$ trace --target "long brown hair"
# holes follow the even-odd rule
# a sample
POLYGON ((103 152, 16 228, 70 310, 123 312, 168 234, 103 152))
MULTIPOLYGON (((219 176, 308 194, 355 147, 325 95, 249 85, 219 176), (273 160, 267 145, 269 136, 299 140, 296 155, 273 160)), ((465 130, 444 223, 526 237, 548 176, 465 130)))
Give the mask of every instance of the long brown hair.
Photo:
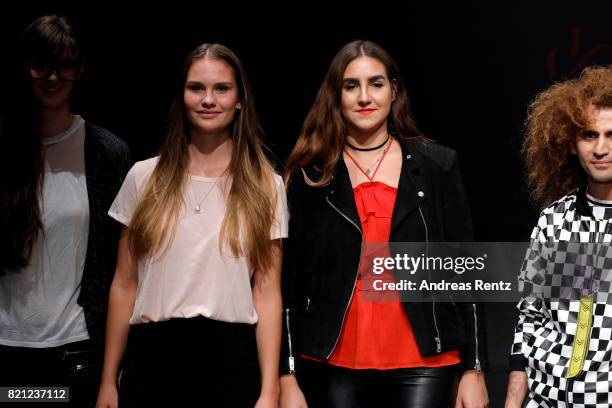
POLYGON ((318 91, 314 102, 305 120, 299 137, 287 161, 285 179, 289 182, 289 177, 293 169, 298 166, 303 167, 310 164, 315 165, 323 173, 318 181, 306 180, 312 186, 322 186, 328 184, 331 179, 332 173, 340 157, 345 144, 346 128, 341 111, 341 95, 344 72, 351 61, 361 56, 367 56, 379 60, 385 67, 388 79, 396 84, 396 98, 392 104, 387 120, 388 132, 395 137, 406 139, 418 139, 429 142, 417 129, 411 114, 408 94, 400 74, 399 67, 388 53, 378 44, 368 41, 356 40, 345 45, 336 55, 333 59, 318 91))
POLYGON ((37 105, 30 88, 30 79, 25 72, 25 63, 31 61, 51 61, 60 59, 64 51, 69 49, 75 56, 78 52, 78 44, 72 27, 64 17, 53 15, 47 15, 36 19, 25 29, 20 38, 19 45, 18 65, 10 79, 19 86, 10 85, 16 93, 9 97, 0 122, 0 172, 2 179, 0 186, 0 275, 5 269, 18 270, 30 264, 33 247, 43 229, 40 201, 44 179, 44 167, 43 150, 41 140, 35 129, 35 116, 37 105))
POLYGON ((195 61, 204 58, 216 59, 228 65, 233 71, 238 88, 241 107, 232 124, 233 151, 228 171, 231 178, 231 187, 228 193, 225 216, 221 227, 220 246, 226 242, 234 255, 246 254, 254 268, 265 270, 272 262, 272 242, 270 238, 270 229, 274 220, 274 211, 276 204, 275 172, 263 151, 262 134, 256 114, 251 89, 242 64, 236 55, 224 45, 207 43, 199 46, 190 52, 183 66, 180 84, 170 110, 168 131, 160 150, 160 157, 145 187, 130 224, 129 246, 138 260, 168 246, 172 241, 178 217, 183 205, 183 191, 187 178, 189 131, 190 124, 185 111, 183 95, 189 69, 195 61))
POLYGON ((555 84, 535 97, 528 110, 525 135, 522 146, 522 152, 526 166, 528 183, 532 190, 532 199, 544 207, 586 181, 586 175, 577 158, 572 152, 576 144, 576 137, 589 126, 589 107, 612 109, 612 66, 595 68, 586 68, 579 78, 555 84))

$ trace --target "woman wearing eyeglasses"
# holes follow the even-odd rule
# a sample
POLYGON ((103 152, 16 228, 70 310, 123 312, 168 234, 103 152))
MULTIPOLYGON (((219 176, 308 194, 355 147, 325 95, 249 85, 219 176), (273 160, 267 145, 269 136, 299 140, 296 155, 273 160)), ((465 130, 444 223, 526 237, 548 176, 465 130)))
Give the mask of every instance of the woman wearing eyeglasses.
POLYGON ((107 130, 89 123, 70 109, 70 95, 83 70, 78 44, 71 27, 63 17, 48 15, 37 19, 23 32, 20 42, 21 64, 19 75, 22 85, 4 110, 0 125, 0 168, 3 179, 0 190, 0 386, 70 386, 70 404, 80 407, 94 406, 100 376, 108 293, 114 269, 119 228, 117 223, 107 217, 106 213, 131 163, 126 144, 107 130))

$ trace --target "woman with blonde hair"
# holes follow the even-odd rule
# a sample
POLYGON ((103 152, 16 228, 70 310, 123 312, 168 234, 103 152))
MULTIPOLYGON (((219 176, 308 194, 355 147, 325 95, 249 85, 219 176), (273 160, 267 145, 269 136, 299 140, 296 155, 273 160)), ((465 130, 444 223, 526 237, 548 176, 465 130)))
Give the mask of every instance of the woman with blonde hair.
POLYGON ((171 108, 169 130, 159 156, 134 164, 108 214, 125 225, 120 242, 117 268, 111 289, 103 376, 98 399, 98 407, 116 406, 118 398, 122 406, 148 406, 198 400, 214 406, 250 407, 274 407, 278 400, 278 365, 281 323, 280 268, 280 239, 287 236, 287 217, 283 183, 265 155, 250 88, 242 64, 232 51, 220 44, 203 44, 192 51, 187 58, 178 92, 171 108), (117 388, 119 368, 128 343, 118 393, 117 388))

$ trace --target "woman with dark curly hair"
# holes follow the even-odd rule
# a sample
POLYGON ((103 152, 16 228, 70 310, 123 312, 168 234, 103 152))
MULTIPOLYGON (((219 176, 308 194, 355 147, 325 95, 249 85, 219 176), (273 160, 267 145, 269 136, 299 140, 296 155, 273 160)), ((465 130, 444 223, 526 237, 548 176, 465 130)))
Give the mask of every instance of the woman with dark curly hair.
POLYGON ((533 199, 544 207, 531 236, 531 244, 518 280, 524 295, 518 305, 519 313, 510 360, 511 370, 505 407, 520 407, 528 390, 527 407, 588 406, 610 406, 612 402, 612 378, 610 371, 612 312, 609 270, 612 255, 609 250, 612 239, 612 67, 586 69, 578 79, 556 84, 537 96, 528 111, 526 136, 523 145, 529 183, 533 190, 533 199))

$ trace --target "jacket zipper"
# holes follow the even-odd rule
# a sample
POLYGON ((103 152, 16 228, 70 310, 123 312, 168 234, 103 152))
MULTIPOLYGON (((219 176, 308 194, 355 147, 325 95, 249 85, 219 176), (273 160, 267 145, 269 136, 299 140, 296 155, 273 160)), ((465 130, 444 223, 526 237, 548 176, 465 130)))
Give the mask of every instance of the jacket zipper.
MULTIPOLYGON (((330 358, 339 340, 341 331, 345 320, 348 309, 353 297, 357 280, 358 274, 357 270, 355 277, 352 288, 351 295, 347 304, 346 304, 341 325, 340 330, 337 335, 333 346, 326 359, 330 358)), ((361 260, 361 258, 363 247, 363 234, 361 229, 347 216, 341 211, 329 200, 328 196, 326 196, 326 200, 328 204, 344 218, 352 224, 359 232, 361 236, 360 251, 359 259, 361 260)))
MULTIPOLYGON (((439 354, 442 350, 441 338, 440 337, 435 310, 435 300, 432 296, 432 311, 436 333, 435 341, 436 343, 436 350, 439 354)), ((360 228, 347 216, 341 211, 330 201, 328 196, 325 197, 328 204, 344 218, 352 224, 359 232, 362 237, 360 251, 360 260, 363 247, 363 234, 360 228)), ((353 296, 357 279, 358 273, 356 273, 351 295, 345 309, 341 325, 341 329, 345 320, 347 311, 353 296)), ((426 252, 428 252, 428 230, 426 222, 420 206, 419 207, 419 212, 424 224, 426 236, 426 252)), ((338 333, 334 344, 326 359, 329 359, 335 348, 340 337, 340 333, 338 333)), ((480 363, 478 359, 478 352, 476 362, 478 371, 480 371, 480 363)), ((478 343, 477 345, 477 351, 478 349, 478 343)))
POLYGON ((63 357, 64 359, 69 356, 75 355, 92 354, 96 351, 92 349, 90 350, 77 350, 73 351, 65 350, 63 353, 63 357))
POLYGON ((286 309, 285 310, 285 321, 287 329, 288 350, 289 354, 289 361, 288 359, 289 367, 289 373, 295 373, 295 359, 293 355, 292 348, 292 344, 290 326, 290 319, 289 315, 290 309, 288 308, 286 309))
POLYGON ((84 364, 76 364, 75 366, 71 367, 71 371, 74 373, 76 373, 80 372, 85 369, 91 366, 92 365, 84 364))
POLYGON ((473 308, 474 316, 474 322, 475 328, 474 326, 475 339, 476 349, 475 360, 475 364, 474 368, 479 372, 481 372, 481 366, 479 358, 479 352, 478 335, 477 326, 478 322, 477 321, 476 304, 472 304, 473 308))
MULTIPOLYGON (((439 354, 442 350, 441 338, 440 337, 435 310, 435 300, 432 294, 432 313, 434 322, 434 326, 436 331, 436 336, 434 339, 436 343, 436 350, 439 354)), ((426 257, 428 254, 428 227, 421 209, 420 204, 418 208, 419 209, 419 213, 421 217, 425 228, 426 248, 426 257)), ((431 282, 431 276, 428 268, 428 277, 431 282)))

